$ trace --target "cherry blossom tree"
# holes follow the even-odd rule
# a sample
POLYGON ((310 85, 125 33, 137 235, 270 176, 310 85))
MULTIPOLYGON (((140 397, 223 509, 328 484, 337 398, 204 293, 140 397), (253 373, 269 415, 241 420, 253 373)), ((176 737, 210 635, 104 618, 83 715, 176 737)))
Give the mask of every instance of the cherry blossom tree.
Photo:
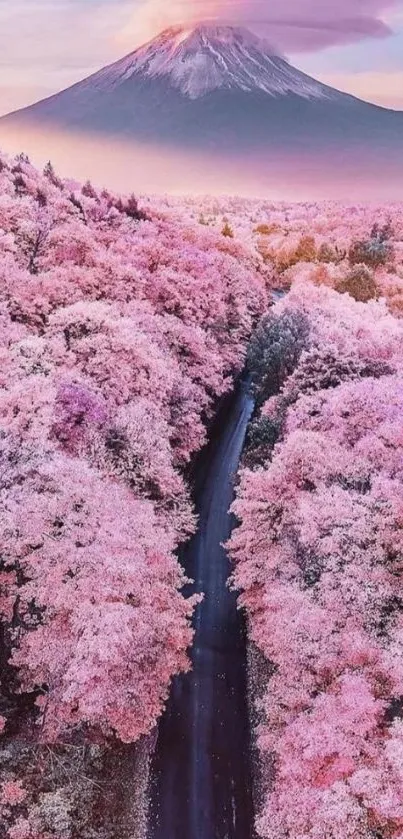
MULTIPOLYGON (((42 742, 94 737, 132 742, 154 727, 166 699, 172 675, 188 668, 187 650, 192 640, 191 617, 195 601, 182 595, 185 580, 174 551, 193 531, 196 523, 182 469, 206 441, 206 430, 216 404, 243 366, 249 335, 265 304, 265 288, 249 249, 156 208, 143 208, 135 196, 126 198, 60 179, 50 164, 41 175, 24 156, 14 161, 0 157, 0 208, 1 388, 0 392, 1 520, 0 606, 3 646, 1 654, 9 684, 1 726, 7 735, 10 707, 22 697, 32 698, 31 717, 42 742)), ((14 837, 39 832, 17 812, 14 837)))
MULTIPOLYGON (((251 638, 269 664, 262 674, 261 723, 257 739, 268 775, 267 792, 257 824, 260 835, 269 839, 372 837, 399 837, 403 823, 403 778, 400 765, 403 671, 401 574, 403 489, 401 424, 403 387, 401 363, 403 328, 379 303, 362 304, 328 290, 302 284, 295 287, 271 316, 279 331, 287 312, 303 312, 309 323, 308 343, 279 382, 280 392, 269 397, 255 423, 261 457, 243 470, 234 511, 240 523, 229 545, 235 562, 234 583, 242 592, 240 602, 248 612, 251 638), (275 422, 278 432, 269 437, 275 422)), ((271 331, 261 345, 261 354, 254 366, 264 383, 271 360, 271 331)))

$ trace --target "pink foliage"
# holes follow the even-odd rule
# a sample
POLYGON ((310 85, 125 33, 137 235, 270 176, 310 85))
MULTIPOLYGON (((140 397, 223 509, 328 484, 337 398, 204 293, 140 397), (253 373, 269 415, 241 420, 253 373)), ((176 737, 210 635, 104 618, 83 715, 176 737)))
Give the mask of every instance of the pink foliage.
MULTIPOLYGON (((187 651, 192 639, 190 619, 194 604, 180 593, 185 581, 174 552, 179 543, 193 531, 195 522, 182 469, 203 445, 217 399, 231 387, 233 376, 241 369, 250 332, 265 303, 264 287, 248 249, 155 210, 143 213, 132 198, 127 201, 92 188, 62 183, 50 167, 41 176, 27 161, 0 160, 0 210, 1 388, 0 392, 1 526, 0 609, 9 661, 18 670, 19 690, 36 698, 36 722, 43 741, 100 734, 131 742, 152 728, 161 712, 172 675, 188 667, 187 651)), ((31 835, 22 821, 14 836, 31 835)))
POLYGON ((29 818, 19 817, 8 831, 8 835, 9 839, 50 839, 50 834, 43 832, 39 824, 37 824, 37 820, 29 818))
MULTIPOLYGON (((125 486, 111 483, 106 494, 104 479, 83 462, 48 451, 46 463, 28 450, 21 450, 17 469, 5 466, 3 485, 7 487, 1 544, 6 565, 17 566, 28 580, 20 591, 17 616, 25 631, 15 630, 19 643, 12 660, 20 669, 23 690, 34 690, 37 685, 46 685, 41 702, 43 736, 52 741, 67 727, 75 727, 84 721, 107 732, 113 729, 125 741, 133 740, 150 728, 158 716, 171 674, 187 667, 185 651, 192 638, 187 619, 192 610, 192 603, 183 599, 177 590, 183 582, 178 565, 171 553, 176 535, 159 525, 151 502, 137 500, 125 486)), ((2 450, 6 462, 14 459, 12 450, 8 447, 2 450)))
POLYGON ((1 785, 0 802, 4 805, 14 806, 23 803, 27 794, 22 785, 21 781, 17 781, 6 781, 1 785))
MULTIPOLYGON (((231 539, 235 581, 249 616, 250 634, 265 660, 258 743, 263 755, 265 793, 257 828, 265 839, 401 839, 403 835, 403 627, 401 594, 403 511, 402 477, 403 331, 397 316, 403 311, 403 205, 379 207, 278 203, 240 199, 144 199, 140 209, 135 201, 60 180, 49 166, 41 176, 26 160, 0 160, 0 551, 0 609, 6 656, 18 675, 20 692, 33 696, 38 735, 45 741, 115 736, 128 743, 152 729, 164 704, 172 675, 188 668, 187 649, 193 638, 189 620, 195 603, 181 594, 185 580, 174 551, 196 526, 183 470, 204 444, 216 404, 243 365, 250 334, 266 303, 266 287, 293 288, 274 311, 308 321, 304 347, 280 391, 260 409, 266 428, 260 468, 243 470, 235 510, 241 524, 231 539), (362 258, 366 297, 369 303, 358 303, 360 288, 347 283, 351 264, 362 258), (373 258, 374 222, 389 233, 385 248, 373 258), (271 452, 266 442, 274 428, 278 442, 271 452), (226 222, 235 237, 221 235, 226 222)), ((24 791, 17 781, 6 781, 2 791, 5 806, 16 806, 9 839, 47 839, 31 812, 25 818, 24 791)))
POLYGON ((234 511, 242 523, 231 539, 235 584, 242 590, 241 601, 249 613, 251 636, 273 670, 261 702, 260 750, 270 756, 268 791, 258 822, 259 833, 267 839, 338 839, 400 835, 403 827, 402 721, 403 711, 403 628, 401 591, 403 498, 402 475, 403 436, 401 428, 403 381, 401 369, 403 326, 378 303, 360 304, 327 290, 299 284, 276 309, 280 313, 287 308, 303 311, 310 321, 310 344, 280 393, 263 406, 263 416, 271 417, 283 405, 281 437, 267 463, 254 471, 244 470, 234 511), (324 378, 314 346, 344 375, 324 378))

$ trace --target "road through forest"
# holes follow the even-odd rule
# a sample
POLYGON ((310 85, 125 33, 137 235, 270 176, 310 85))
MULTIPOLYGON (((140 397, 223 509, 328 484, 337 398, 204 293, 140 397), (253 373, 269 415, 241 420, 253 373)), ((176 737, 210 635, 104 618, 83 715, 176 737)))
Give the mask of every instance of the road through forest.
POLYGON ((226 586, 231 566, 222 544, 228 539, 234 522, 228 511, 233 499, 235 478, 253 405, 247 382, 240 382, 225 415, 220 417, 218 432, 202 454, 196 503, 199 520, 198 532, 180 555, 186 571, 195 582, 188 590, 205 593, 204 601, 197 608, 194 621, 195 637, 192 653, 192 671, 174 680, 167 709, 161 720, 152 771, 149 839, 251 839, 253 832, 253 817, 250 760, 250 738, 247 703, 246 646, 244 620, 236 605, 236 595, 226 586))

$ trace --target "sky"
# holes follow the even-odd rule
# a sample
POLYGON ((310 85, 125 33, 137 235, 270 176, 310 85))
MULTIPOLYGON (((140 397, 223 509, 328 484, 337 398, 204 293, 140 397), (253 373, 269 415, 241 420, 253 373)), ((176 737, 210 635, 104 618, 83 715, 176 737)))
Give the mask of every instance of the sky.
POLYGON ((299 68, 329 84, 384 106, 403 109, 403 0, 273 0, 0 0, 0 114, 23 106, 60 90, 124 55, 168 25, 206 20, 218 20, 243 24, 264 35, 299 68))

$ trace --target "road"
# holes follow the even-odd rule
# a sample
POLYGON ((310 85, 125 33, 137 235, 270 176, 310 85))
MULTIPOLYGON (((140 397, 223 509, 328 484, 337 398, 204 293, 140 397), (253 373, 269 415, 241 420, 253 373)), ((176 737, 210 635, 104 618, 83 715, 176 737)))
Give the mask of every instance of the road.
POLYGON ((196 503, 199 520, 198 532, 180 556, 186 571, 195 582, 188 591, 204 592, 205 598, 194 614, 195 638, 192 654, 192 672, 174 680, 168 707, 161 721, 152 770, 150 830, 149 839, 250 839, 253 835, 253 817, 249 745, 249 730, 247 704, 245 627, 242 614, 236 608, 236 596, 227 586, 230 564, 222 545, 229 537, 234 522, 228 511, 233 499, 233 486, 253 405, 246 383, 240 383, 213 442, 206 449, 200 465, 196 503))

